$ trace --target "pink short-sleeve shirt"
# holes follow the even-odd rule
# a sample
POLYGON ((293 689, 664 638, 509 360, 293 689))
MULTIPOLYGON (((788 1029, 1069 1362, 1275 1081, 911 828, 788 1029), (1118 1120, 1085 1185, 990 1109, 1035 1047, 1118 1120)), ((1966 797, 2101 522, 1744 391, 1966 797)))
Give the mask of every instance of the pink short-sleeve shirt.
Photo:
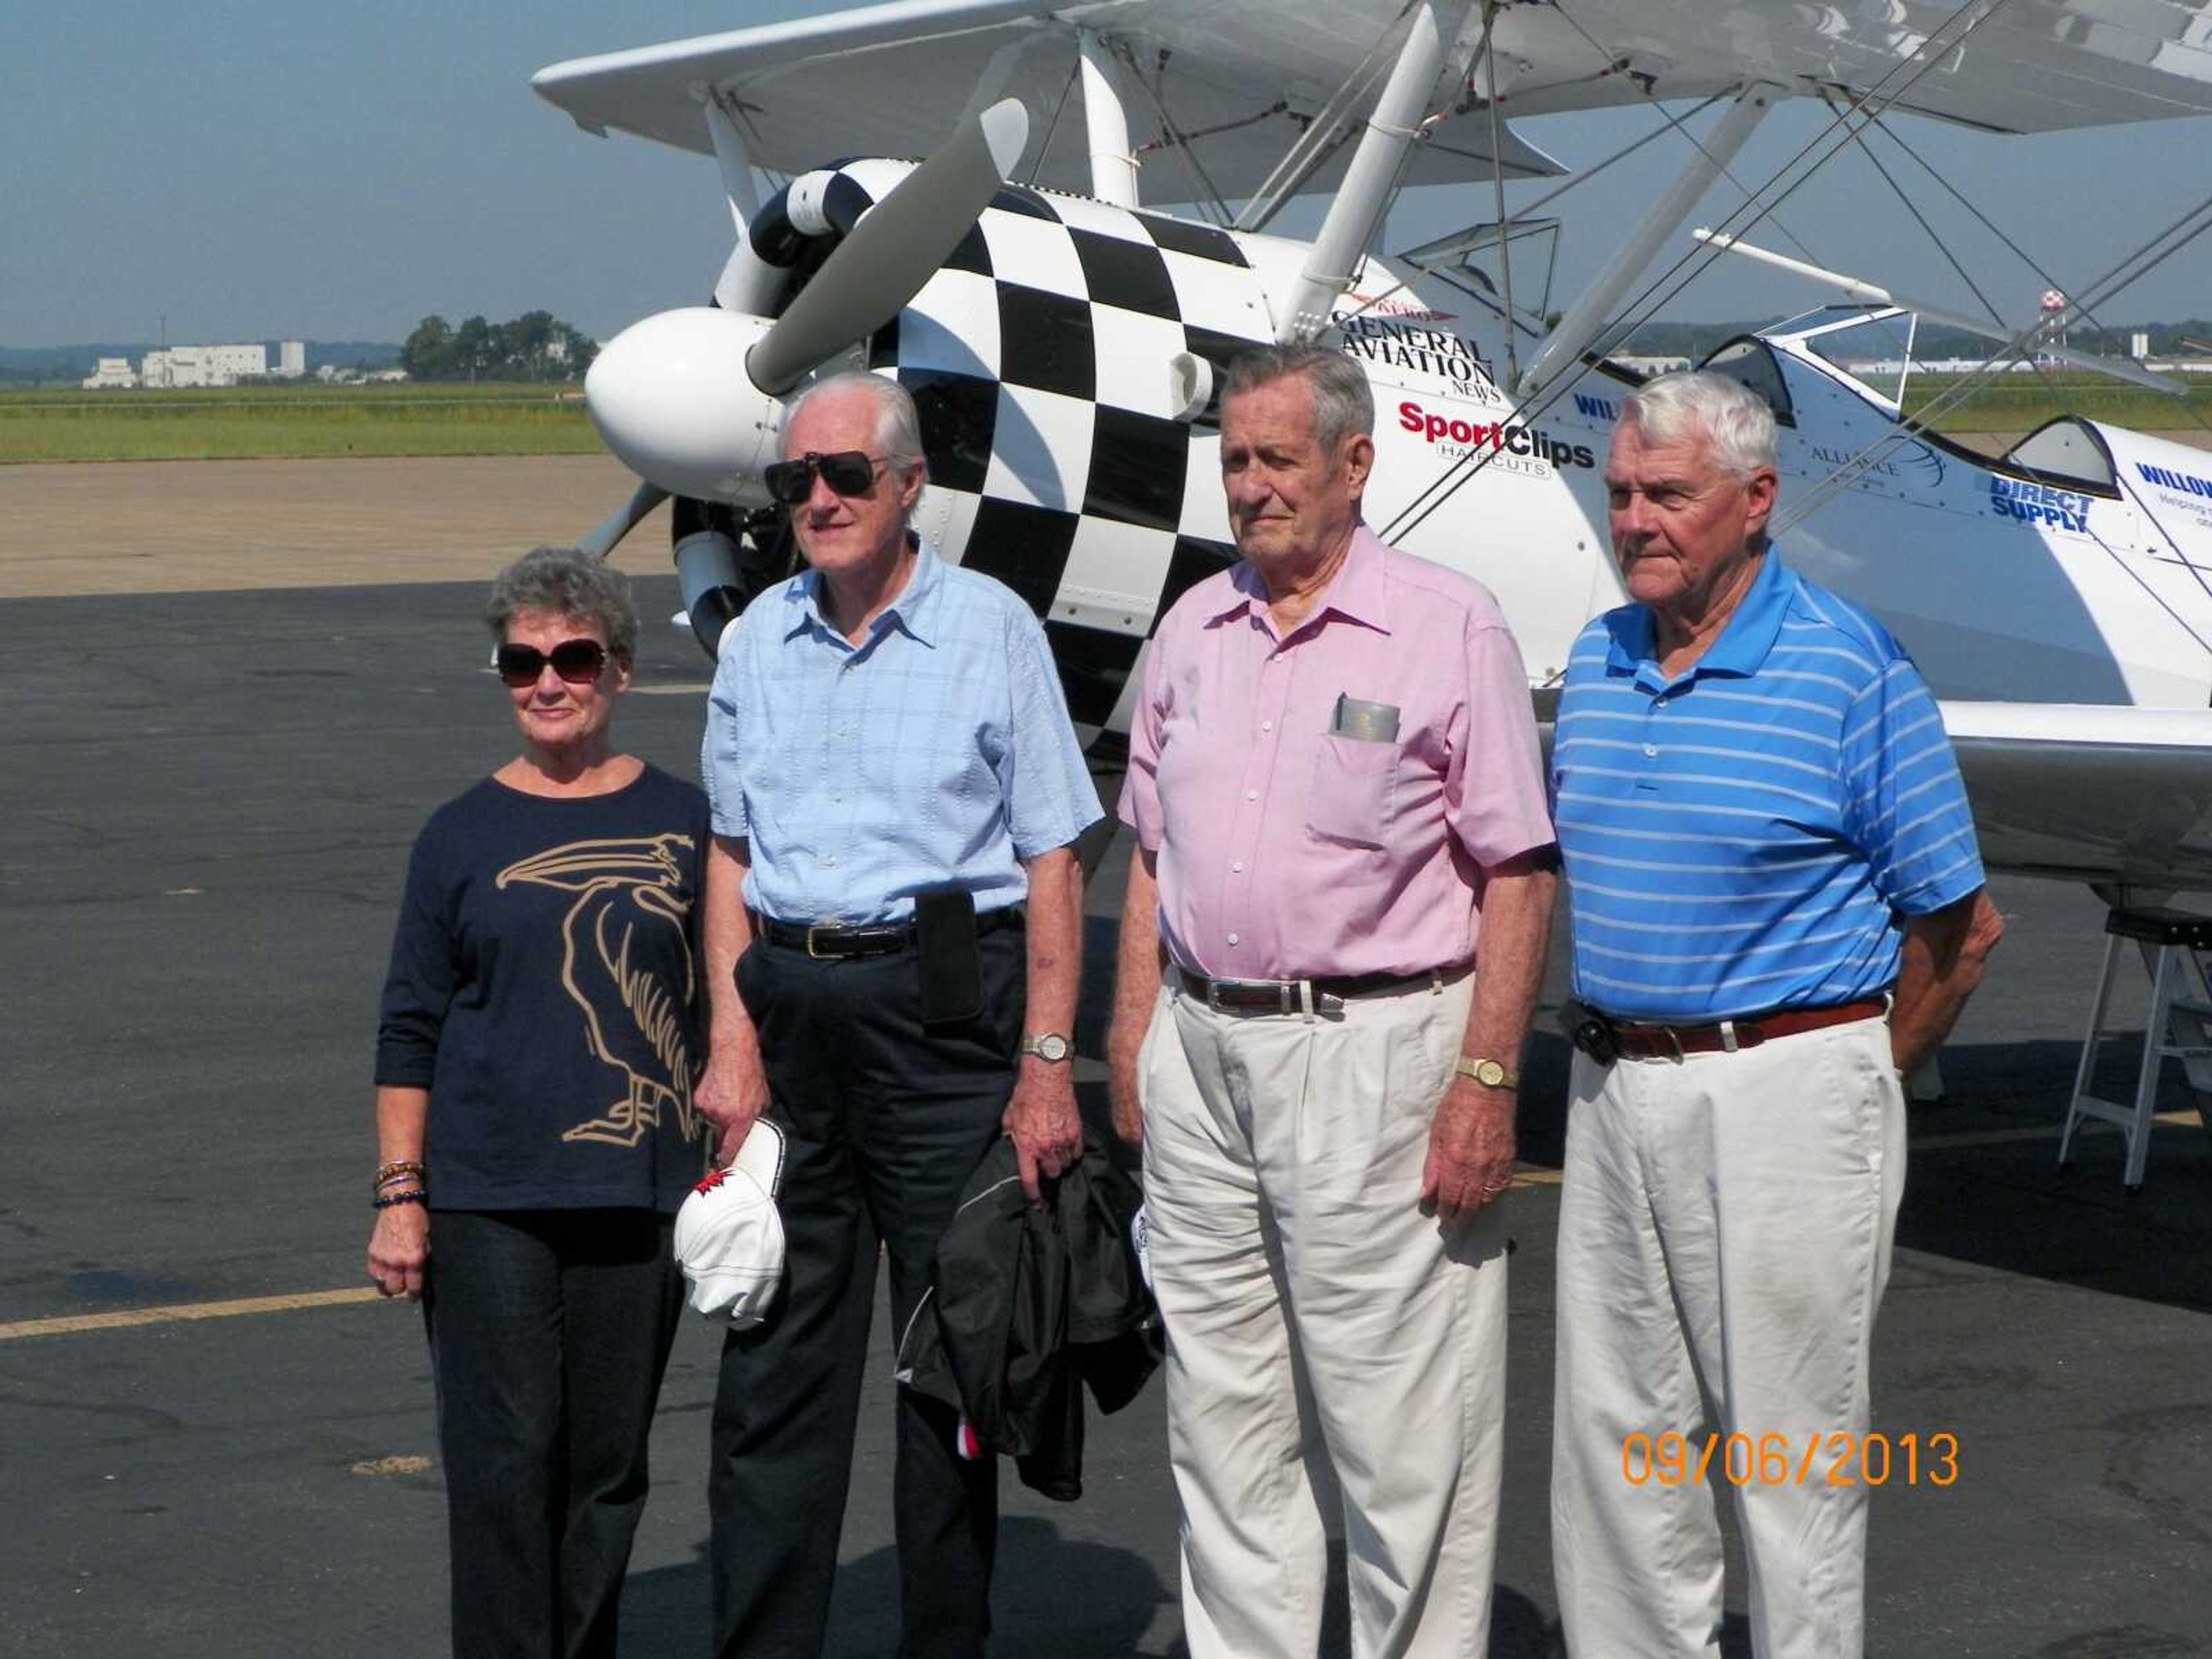
POLYGON ((1482 870, 1553 843, 1525 669, 1493 597, 1474 580, 1390 548, 1362 526, 1335 579, 1304 623, 1285 637, 1277 635, 1258 574, 1245 562, 1191 589, 1164 617, 1152 643, 1130 735, 1130 765, 1118 813, 1157 857, 1162 936, 1175 963, 1208 976, 1279 979, 1386 973, 1408 975, 1467 963, 1474 957, 1482 870), (1395 738, 1374 736, 1394 710, 1395 738), (1340 697, 1359 704, 1340 720, 1340 697))

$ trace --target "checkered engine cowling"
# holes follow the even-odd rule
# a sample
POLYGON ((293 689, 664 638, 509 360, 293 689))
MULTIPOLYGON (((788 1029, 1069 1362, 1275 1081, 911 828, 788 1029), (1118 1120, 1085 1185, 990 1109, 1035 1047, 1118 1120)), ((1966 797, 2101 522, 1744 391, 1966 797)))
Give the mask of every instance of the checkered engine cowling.
MULTIPOLYGON (((1222 368, 1235 353, 1271 338, 1261 282, 1232 236, 1212 228, 1019 185, 1004 186, 945 266, 870 343, 870 368, 895 374, 918 405, 933 490, 924 514, 942 556, 995 576, 1024 597, 1047 625, 1073 720, 1085 729, 1109 726, 1150 629, 1184 589, 1234 560, 1219 481, 1216 423, 1172 419, 1170 360, 1188 350, 1222 368)), ((878 200, 911 170, 908 162, 866 159, 836 170, 878 200)))

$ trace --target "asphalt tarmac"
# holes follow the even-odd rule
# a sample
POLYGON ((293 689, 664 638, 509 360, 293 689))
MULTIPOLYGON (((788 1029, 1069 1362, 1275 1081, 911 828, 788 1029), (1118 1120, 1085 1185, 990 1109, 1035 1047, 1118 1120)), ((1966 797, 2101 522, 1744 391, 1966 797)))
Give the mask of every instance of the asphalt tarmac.
MULTIPOLYGON (((426 1351, 414 1309, 362 1299, 374 1012, 407 848, 427 812, 513 752, 501 693, 488 673, 473 584, 0 600, 0 975, 6 1178, 0 1184, 0 1655, 383 1659, 442 1651, 447 1600, 442 1501, 426 1351)), ((2156 1133, 2147 1192, 2123 1196, 2117 1135, 2092 1133, 2068 1179, 2051 1167, 2100 940, 2100 907, 2081 890, 2000 880, 2011 935, 1946 1057, 1947 1098, 1918 1109, 1897 1264, 1875 1352, 1876 1424, 1897 1448, 1873 1506, 1868 1626, 1874 1655, 2135 1659, 2212 1652, 2212 1145, 2191 1116, 2156 1133), (1929 1443, 1954 1437, 1956 1479, 1936 1486, 1929 1443)), ((1078 1659, 1177 1651, 1176 1517, 1157 1383, 1127 1412, 1091 1425, 1084 1500, 1056 1506, 1006 1480, 996 1652, 1078 1659)), ((1526 1659, 1554 1650, 1547 1500, 1553 1328, 1551 1276, 1565 1047, 1542 1036, 1524 1090, 1524 1182, 1515 1190, 1510 1431, 1492 1655, 1526 1659)), ((624 1602, 625 1654, 641 1659, 705 1652, 704 1464, 716 1342, 702 1322, 686 1320, 656 1425, 655 1480, 624 1602)), ((829 1653, 885 1655, 896 1641, 884 1364, 865 1407, 829 1653)), ((653 622, 617 732, 628 747, 680 774, 694 770, 705 664, 688 634, 653 622)), ((1093 1109, 1119 860, 1094 885, 1081 1078, 1093 1109)), ((674 609, 672 580, 640 584, 648 618, 674 609)), ((2162 1105, 2192 1107, 2177 1079, 2162 1105)), ((1749 1653, 1740 1615, 1728 1648, 1749 1653)))

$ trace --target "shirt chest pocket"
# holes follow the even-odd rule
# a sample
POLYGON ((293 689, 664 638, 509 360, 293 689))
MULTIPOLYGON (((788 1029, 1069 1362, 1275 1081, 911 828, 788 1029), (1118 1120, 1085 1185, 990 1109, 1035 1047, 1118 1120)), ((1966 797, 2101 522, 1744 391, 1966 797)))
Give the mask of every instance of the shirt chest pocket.
POLYGON ((1327 842, 1365 848, 1381 848, 1393 815, 1399 757, 1396 744, 1329 735, 1322 738, 1314 755, 1307 804, 1307 825, 1310 836, 1327 842))

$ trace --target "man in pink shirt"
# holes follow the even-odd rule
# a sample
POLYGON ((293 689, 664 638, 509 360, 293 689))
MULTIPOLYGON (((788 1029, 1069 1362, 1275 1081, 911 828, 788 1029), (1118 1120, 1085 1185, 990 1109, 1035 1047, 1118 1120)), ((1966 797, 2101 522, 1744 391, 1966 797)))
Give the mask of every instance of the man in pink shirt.
POLYGON ((1139 835, 1123 915, 1110 1054, 1116 1127, 1143 1146, 1154 1286, 1168 1326, 1170 1452, 1182 1509, 1183 1611, 1193 1659, 1312 1655, 1318 1634, 1330 1505, 1347 1544, 1355 1653, 1480 1654, 1486 1644, 1502 1441, 1506 1261, 1498 1200, 1511 1179, 1518 1060, 1543 971, 1555 860, 1524 668, 1493 598, 1476 582, 1388 547, 1359 522, 1372 458, 1372 395, 1349 359, 1318 347, 1251 352, 1231 366, 1224 393, 1220 460, 1242 562, 1188 592, 1160 623, 1146 663, 1120 815, 1139 835))

